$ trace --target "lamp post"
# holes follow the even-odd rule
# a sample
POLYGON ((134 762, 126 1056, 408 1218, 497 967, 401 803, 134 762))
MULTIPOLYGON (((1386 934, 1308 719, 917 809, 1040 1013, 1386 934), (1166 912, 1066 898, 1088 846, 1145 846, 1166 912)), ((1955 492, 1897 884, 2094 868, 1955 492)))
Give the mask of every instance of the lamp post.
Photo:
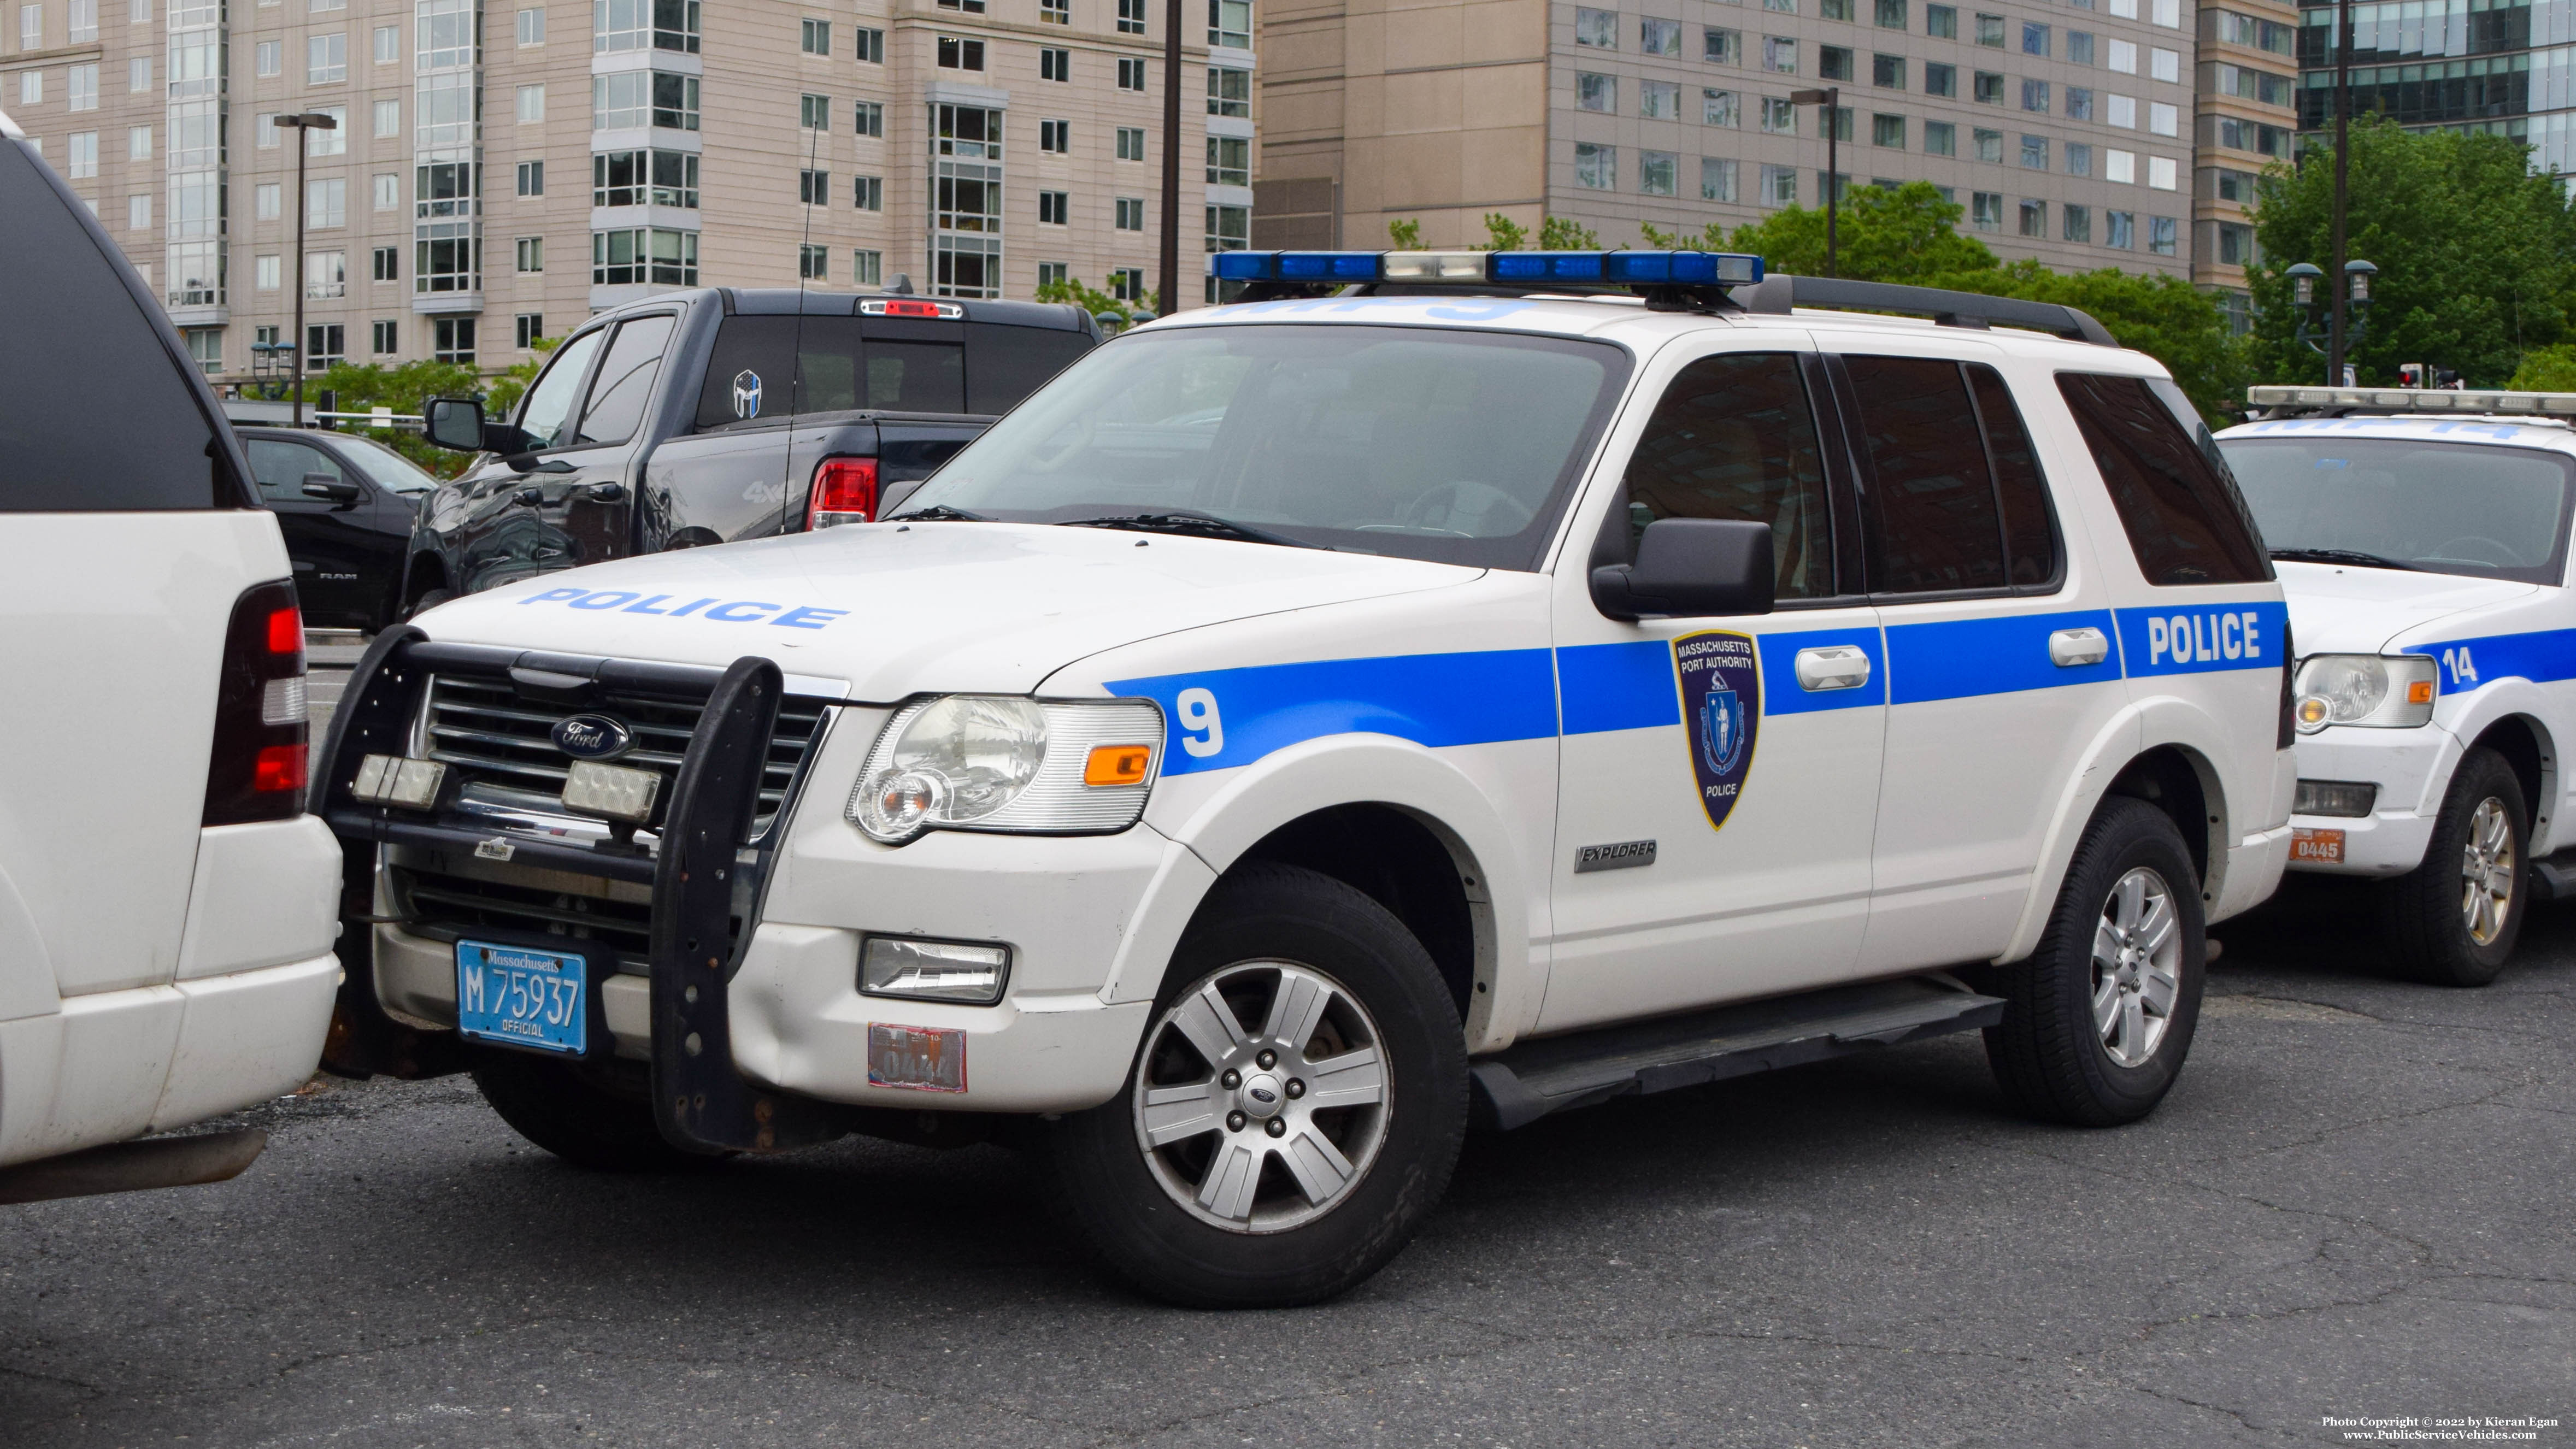
POLYGON ((2350 259, 2340 265, 2344 284, 2329 301, 2330 321, 2321 341, 2313 326, 2317 284, 2328 275, 2313 264, 2302 262, 2283 269, 2293 286, 2293 301, 2300 314, 2295 340, 2328 359, 2328 387, 2344 386, 2344 355, 2365 337, 2373 280, 2379 268, 2364 259, 2350 259))
MULTIPOLYGON (((2348 144, 2350 105, 2349 82, 2353 25, 2351 0, 2339 0, 2337 11, 2335 73, 2335 124, 2332 209, 2331 267, 2348 278, 2353 271, 2347 255, 2348 144)), ((2330 386, 2340 386, 2347 352, 2355 339, 2348 336, 2346 294, 2339 291, 2333 299, 2327 349, 2330 386)), ((2367 284, 2365 280, 2362 294, 2354 300, 2367 302, 2367 284)))
POLYGON ((1184 19, 1184 0, 1168 0, 1164 54, 1166 71, 1163 119, 1163 148, 1161 182, 1162 231, 1159 261, 1161 275, 1157 311, 1168 316, 1178 309, 1178 279, 1180 186, 1182 34, 1184 19))
POLYGON ((1819 106, 1828 143, 1828 163, 1824 187, 1827 213, 1827 243, 1826 276, 1838 276, 1838 204, 1839 182, 1838 153, 1838 86, 1797 90, 1789 98, 1792 104, 1810 104, 1819 106))
POLYGON ((306 369, 304 307, 306 298, 305 265, 305 239, 307 203, 306 174, 309 146, 305 133, 309 130, 332 130, 338 127, 337 119, 325 113, 315 112, 274 116, 276 127, 294 130, 298 136, 298 214, 295 255, 293 426, 302 427, 303 384, 306 369))

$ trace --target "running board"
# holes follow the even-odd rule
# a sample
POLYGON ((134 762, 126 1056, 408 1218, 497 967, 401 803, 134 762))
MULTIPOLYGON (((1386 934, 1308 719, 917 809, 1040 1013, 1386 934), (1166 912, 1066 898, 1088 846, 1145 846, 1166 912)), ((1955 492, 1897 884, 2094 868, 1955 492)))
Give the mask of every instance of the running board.
POLYGON ((2533 861, 2531 875, 2541 898, 2553 900, 2576 899, 2576 852, 2533 861))
POLYGON ((1588 1106, 1622 1095, 1656 1093, 1994 1025, 2002 1019, 2005 1001, 1919 978, 1837 988, 1693 1014, 1530 1041, 1471 1063, 1470 1125, 1493 1130, 1513 1130, 1552 1113, 1588 1106))

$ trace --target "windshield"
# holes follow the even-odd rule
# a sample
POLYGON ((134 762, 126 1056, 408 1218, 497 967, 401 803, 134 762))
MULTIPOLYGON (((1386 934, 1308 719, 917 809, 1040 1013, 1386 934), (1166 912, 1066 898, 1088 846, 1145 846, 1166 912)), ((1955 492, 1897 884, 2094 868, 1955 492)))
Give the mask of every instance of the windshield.
POLYGON ((1195 514, 1320 547, 1522 571, 1536 567, 1562 503, 1614 404, 1629 363, 1623 350, 1595 342, 1447 329, 1330 325, 1237 325, 1138 333, 1095 350, 966 448, 904 504, 897 517, 943 507, 989 519, 1053 523, 1195 514))
POLYGON ((2220 442, 2269 548, 2277 558, 2312 551, 2353 556, 2322 561, 2365 563, 2370 557, 2415 570, 2553 585, 2560 584, 2567 540, 2571 481, 2569 457, 2555 452, 2487 445, 2323 436, 2252 436, 2220 442))
POLYGON ((401 494, 425 493, 436 488, 440 480, 400 454, 373 439, 354 435, 342 435, 339 440, 345 455, 377 486, 401 494))

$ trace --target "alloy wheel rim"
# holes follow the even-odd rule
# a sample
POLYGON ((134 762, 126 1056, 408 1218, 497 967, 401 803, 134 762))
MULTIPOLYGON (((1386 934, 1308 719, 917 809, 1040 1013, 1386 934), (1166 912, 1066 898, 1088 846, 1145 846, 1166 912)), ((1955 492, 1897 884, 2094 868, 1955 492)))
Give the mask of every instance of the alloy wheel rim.
POLYGON ((2482 800, 2471 815, 2463 851, 2461 908, 2464 926, 2473 943, 2482 947, 2491 944, 2502 934, 2512 903, 2518 859, 2509 817, 2501 800, 2491 796, 2482 800))
POLYGON ((2112 1061, 2124 1067, 2140 1067, 2154 1056, 2169 1029, 2178 1003, 2182 939, 2171 889, 2158 871, 2138 866, 2125 873, 2111 889, 2099 915, 2092 951, 2091 1018, 2098 1041, 2112 1061))
POLYGON ((1365 1008, 1339 982, 1309 966, 1276 959, 1232 964, 1213 973, 1161 1014, 1149 1035, 1132 1102, 1137 1139, 1153 1177, 1177 1205, 1208 1224, 1243 1234, 1285 1231, 1318 1219, 1350 1197, 1380 1153, 1391 1117, 1383 1039, 1365 1008))

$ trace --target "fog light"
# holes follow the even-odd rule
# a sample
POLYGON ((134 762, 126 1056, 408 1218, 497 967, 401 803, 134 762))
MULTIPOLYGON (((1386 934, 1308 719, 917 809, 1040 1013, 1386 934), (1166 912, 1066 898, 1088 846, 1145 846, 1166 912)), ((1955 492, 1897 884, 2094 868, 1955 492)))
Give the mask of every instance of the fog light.
POLYGON ((635 769, 590 761, 576 761, 571 763, 562 796, 564 808, 578 813, 640 824, 650 822, 662 777, 657 771, 635 769))
POLYGON ((352 785, 352 794, 362 801, 425 810, 436 808, 446 778, 447 766, 436 762, 381 755, 367 755, 352 785))
POLYGON ((2293 814, 2357 818, 2370 816, 2378 787, 2375 783, 2340 782, 2302 779, 2298 781, 2293 814))
POLYGON ((1007 978, 1010 951, 1004 946, 902 937, 872 936, 863 941, 859 987, 865 994, 986 1005, 1000 1001, 1007 978))

